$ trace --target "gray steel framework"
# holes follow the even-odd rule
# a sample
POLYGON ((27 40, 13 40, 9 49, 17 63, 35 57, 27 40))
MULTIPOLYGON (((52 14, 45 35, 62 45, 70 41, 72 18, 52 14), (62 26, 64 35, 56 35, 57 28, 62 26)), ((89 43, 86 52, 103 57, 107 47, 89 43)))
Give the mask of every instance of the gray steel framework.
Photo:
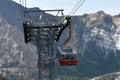
POLYGON ((38 65, 37 65, 39 69, 39 80, 54 80, 54 62, 55 56, 53 48, 54 41, 58 41, 60 36, 62 32, 66 26, 66 24, 64 24, 61 22, 60 21, 62 20, 57 20, 60 18, 53 18, 51 21, 51 17, 49 20, 47 17, 47 21, 45 20, 37 21, 31 20, 33 21, 26 21, 23 23, 24 33, 25 39, 25 43, 30 43, 36 46, 37 47, 38 55, 38 65))

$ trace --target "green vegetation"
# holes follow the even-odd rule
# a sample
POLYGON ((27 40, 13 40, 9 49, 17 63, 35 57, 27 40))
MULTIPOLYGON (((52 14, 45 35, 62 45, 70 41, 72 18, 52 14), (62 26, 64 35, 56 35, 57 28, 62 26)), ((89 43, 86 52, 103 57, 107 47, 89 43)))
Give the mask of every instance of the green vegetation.
POLYGON ((101 78, 95 80, 115 80, 115 78, 116 78, 120 75, 116 74, 112 74, 105 76, 101 78))

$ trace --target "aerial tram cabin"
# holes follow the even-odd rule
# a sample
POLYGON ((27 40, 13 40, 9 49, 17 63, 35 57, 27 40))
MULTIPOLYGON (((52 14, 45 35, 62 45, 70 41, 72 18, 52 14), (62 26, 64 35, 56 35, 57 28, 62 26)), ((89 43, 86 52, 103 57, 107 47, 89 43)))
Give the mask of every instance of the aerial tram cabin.
POLYGON ((57 54, 58 59, 61 66, 66 66, 77 65, 78 63, 77 53, 74 49, 68 50, 64 50, 60 47, 58 47, 57 54))
POLYGON ((74 25, 72 20, 70 16, 67 16, 66 19, 67 20, 66 23, 68 25, 65 25, 69 27, 69 36, 63 43, 59 48, 58 46, 57 53, 58 54, 56 54, 58 59, 61 66, 66 66, 77 65, 78 63, 77 53, 74 48, 75 34, 74 25))

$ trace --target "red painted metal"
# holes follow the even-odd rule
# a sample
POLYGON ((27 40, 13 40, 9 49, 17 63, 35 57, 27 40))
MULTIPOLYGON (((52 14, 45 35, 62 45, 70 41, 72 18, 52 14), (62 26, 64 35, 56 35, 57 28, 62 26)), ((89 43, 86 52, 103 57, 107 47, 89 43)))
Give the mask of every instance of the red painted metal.
POLYGON ((76 65, 78 64, 78 60, 61 60, 59 61, 61 65, 61 66, 65 66, 76 65))

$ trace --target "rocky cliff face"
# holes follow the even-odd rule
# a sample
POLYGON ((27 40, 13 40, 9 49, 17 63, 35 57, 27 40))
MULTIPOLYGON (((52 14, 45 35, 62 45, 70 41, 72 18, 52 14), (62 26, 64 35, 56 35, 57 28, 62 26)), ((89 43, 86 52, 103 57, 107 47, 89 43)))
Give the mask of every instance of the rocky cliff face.
POLYGON ((108 72, 116 71, 120 69, 120 50, 120 31, 120 23, 119 21, 120 17, 118 16, 112 16, 103 12, 104 11, 99 11, 99 12, 91 14, 86 14, 82 16, 78 17, 74 17, 74 22, 76 26, 75 27, 77 31, 77 38, 75 42, 76 42, 76 47, 79 52, 79 67, 78 65, 80 71, 78 72, 82 73, 82 75, 86 74, 91 76, 93 75, 97 75, 105 73, 110 73, 108 72))
MULTIPOLYGON (((75 46, 78 53, 79 63, 77 66, 67 67, 61 67, 57 62, 56 65, 55 73, 58 75, 71 75, 76 76, 89 77, 103 74, 120 70, 120 15, 112 16, 103 12, 104 11, 99 11, 99 12, 91 14, 87 14, 80 16, 74 16, 73 19, 75 27, 76 33, 76 35, 75 46)), ((36 64, 37 66, 37 59, 36 48, 32 45, 28 44, 28 47, 24 42, 24 36, 22 30, 22 18, 20 10, 20 5, 19 5, 11 0, 0 0, 0 69, 1 74, 2 74, 11 80, 21 80, 20 79, 24 80, 28 79, 29 80, 36 80, 34 79, 39 77, 36 75, 38 74, 36 64), (13 78, 14 75, 14 79, 13 78)))
POLYGON ((37 57, 36 50, 32 45, 30 46, 25 45, 24 40, 24 36, 22 30, 22 19, 20 11, 20 5, 19 5, 11 0, 0 0, 0 74, 2 74, 10 80, 19 80, 16 78, 18 77, 19 79, 29 79, 30 72, 34 72, 30 74, 38 74, 36 65, 37 63, 37 57), (14 76, 18 76, 15 78, 11 77, 14 76), (35 71, 32 71, 33 70, 35 71))

